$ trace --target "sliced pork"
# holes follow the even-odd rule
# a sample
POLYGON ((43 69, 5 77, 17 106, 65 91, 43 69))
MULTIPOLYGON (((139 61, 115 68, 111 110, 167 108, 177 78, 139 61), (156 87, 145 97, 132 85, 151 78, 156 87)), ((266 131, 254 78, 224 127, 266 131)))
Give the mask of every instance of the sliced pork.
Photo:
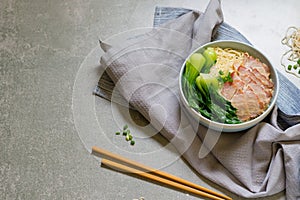
POLYGON ((270 102, 272 97, 274 84, 270 78, 270 70, 268 66, 258 60, 247 54, 244 54, 245 57, 242 63, 238 66, 234 66, 235 71, 231 73, 232 79, 234 81, 224 83, 223 87, 221 88, 220 93, 224 98, 231 102, 234 107, 237 108, 237 114, 238 118, 242 121, 247 121, 252 119, 258 116, 265 111, 270 102))

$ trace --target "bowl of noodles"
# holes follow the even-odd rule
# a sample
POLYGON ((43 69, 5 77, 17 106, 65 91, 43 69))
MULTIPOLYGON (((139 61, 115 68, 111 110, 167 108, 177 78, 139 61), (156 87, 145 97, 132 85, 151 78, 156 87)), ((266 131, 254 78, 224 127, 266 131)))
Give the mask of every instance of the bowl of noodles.
POLYGON ((263 120, 270 112, 274 106, 278 95, 279 85, 277 72, 265 55, 254 47, 244 43, 235 41, 229 41, 217 41, 208 43, 198 48, 187 57, 181 69, 179 80, 180 97, 184 110, 201 124, 212 129, 224 132, 235 132, 244 130, 252 127, 263 120))

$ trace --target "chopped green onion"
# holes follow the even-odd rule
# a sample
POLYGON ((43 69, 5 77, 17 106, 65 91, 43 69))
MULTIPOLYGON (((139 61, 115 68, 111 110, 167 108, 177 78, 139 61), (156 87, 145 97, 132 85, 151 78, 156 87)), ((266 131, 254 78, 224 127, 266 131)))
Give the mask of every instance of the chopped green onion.
POLYGON ((228 73, 227 80, 229 82, 233 82, 233 80, 230 73, 228 73))
POLYGON ((127 134, 125 139, 127 140, 125 141, 129 141, 130 139, 129 135, 130 136, 131 135, 127 134))
POLYGON ((123 131, 123 135, 125 136, 129 134, 130 134, 130 130, 126 129, 128 130, 123 131))
POLYGON ((227 75, 225 75, 221 76, 222 79, 224 83, 227 82, 233 82, 233 80, 231 76, 231 74, 229 71, 227 75))
POLYGON ((297 62, 300 66, 300 57, 297 62))
POLYGON ((123 126, 123 130, 119 131, 118 131, 114 134, 119 135, 122 133, 123 136, 125 136, 125 140, 128 141, 130 141, 130 144, 133 145, 135 144, 135 141, 133 141, 133 136, 129 133, 132 132, 128 129, 128 125, 127 124, 123 126))
POLYGON ((296 68, 299 66, 295 65, 293 67, 294 69, 298 69, 296 68))
POLYGON ((292 69, 292 65, 288 65, 288 70, 291 70, 292 69))

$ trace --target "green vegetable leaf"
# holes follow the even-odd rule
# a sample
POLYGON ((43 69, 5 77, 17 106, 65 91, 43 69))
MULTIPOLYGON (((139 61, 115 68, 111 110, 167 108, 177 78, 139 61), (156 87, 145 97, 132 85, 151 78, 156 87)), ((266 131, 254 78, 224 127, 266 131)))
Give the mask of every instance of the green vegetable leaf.
POLYGON ((217 55, 213 48, 210 47, 208 48, 203 52, 203 56, 205 57, 206 61, 204 66, 201 72, 204 73, 208 73, 210 72, 210 68, 215 64, 217 59, 217 55))
POLYGON ((223 71, 220 70, 219 73, 220 75, 217 79, 220 81, 218 82, 224 83, 229 82, 233 82, 233 80, 231 76, 231 74, 229 71, 226 76, 223 71))
POLYGON ((189 82, 190 83, 192 84, 193 83, 200 72, 206 61, 203 55, 199 53, 193 53, 186 62, 185 75, 185 76, 189 82))

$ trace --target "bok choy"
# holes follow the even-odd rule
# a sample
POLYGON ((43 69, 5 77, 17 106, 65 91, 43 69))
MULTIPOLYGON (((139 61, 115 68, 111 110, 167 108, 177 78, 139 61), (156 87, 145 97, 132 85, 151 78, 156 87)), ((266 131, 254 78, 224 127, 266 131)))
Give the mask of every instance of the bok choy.
POLYGON ((217 122, 231 124, 241 123, 236 114, 236 108, 233 107, 230 102, 225 99, 220 95, 218 91, 220 87, 224 82, 221 81, 220 77, 209 74, 210 68, 215 64, 217 57, 215 52, 213 48, 208 48, 202 53, 195 53, 191 55, 188 59, 186 63, 185 69, 182 80, 183 92, 185 96, 190 107, 194 109, 202 115, 207 118, 217 122))

